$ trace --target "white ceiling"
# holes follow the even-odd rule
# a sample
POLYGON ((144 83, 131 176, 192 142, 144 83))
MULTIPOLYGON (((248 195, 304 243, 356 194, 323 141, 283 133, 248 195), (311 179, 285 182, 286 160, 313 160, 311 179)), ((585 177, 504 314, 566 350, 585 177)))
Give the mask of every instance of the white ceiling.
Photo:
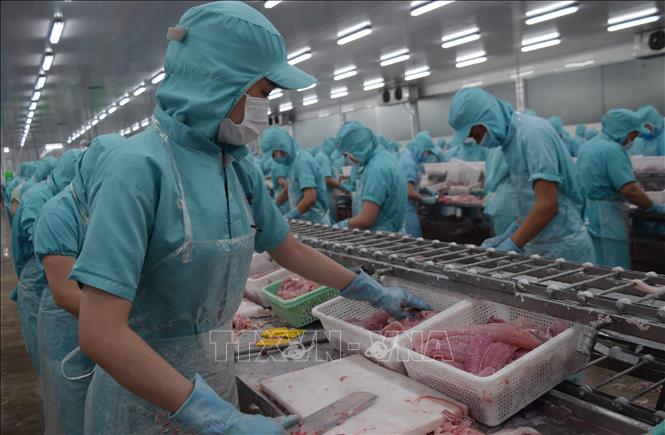
MULTIPOLYGON (((630 10, 656 5, 663 14, 665 2, 582 1, 578 13, 532 26, 524 25, 524 12, 549 2, 458 1, 416 18, 409 15, 410 1, 286 1, 271 9, 263 9, 263 2, 248 2, 264 13, 284 35, 289 52, 309 46, 314 56, 298 66, 320 79, 316 90, 322 105, 326 103, 331 87, 346 85, 352 93, 362 93, 362 81, 382 76, 389 81, 399 81, 406 69, 429 64, 433 75, 418 82, 428 86, 441 81, 460 80, 480 74, 582 53, 629 44, 637 28, 611 33, 606 31, 606 19, 630 10), (482 34, 481 41, 445 50, 440 47, 441 36, 472 25, 478 26, 482 34), (563 36, 561 45, 528 53, 521 53, 519 47, 523 37, 546 33, 555 29, 563 36), (342 46, 336 45, 336 32, 364 20, 372 21, 372 35, 342 46), (490 58, 486 63, 463 69, 455 69, 455 56, 483 48, 490 58), (405 47, 412 51, 409 61, 382 68, 378 65, 380 54, 405 47), (353 64, 360 72, 354 77, 337 82, 332 81, 332 71, 353 64)), ((42 94, 26 147, 43 147, 44 143, 63 142, 85 122, 160 69, 166 43, 165 32, 186 9, 201 2, 168 1, 164 2, 133 1, 43 2, 2 2, 1 42, 2 146, 17 149, 29 102, 46 46, 52 18, 57 11, 64 15, 65 26, 61 42, 53 47, 55 59, 42 94)), ((154 86, 91 129, 88 136, 118 131, 150 115, 154 106, 154 86)), ((280 103, 292 100, 298 111, 303 93, 290 92, 284 97, 271 102, 274 108, 280 103)), ((649 27, 662 27, 662 19, 649 27)))

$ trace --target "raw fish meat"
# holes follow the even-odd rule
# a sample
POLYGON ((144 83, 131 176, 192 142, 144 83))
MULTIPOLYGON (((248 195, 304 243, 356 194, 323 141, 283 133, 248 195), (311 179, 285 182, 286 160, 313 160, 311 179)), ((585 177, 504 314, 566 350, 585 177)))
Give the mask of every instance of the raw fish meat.
POLYGON ((418 311, 412 319, 406 318, 399 321, 395 320, 383 311, 378 311, 364 319, 349 318, 345 321, 373 332, 381 334, 387 337, 394 337, 409 329, 410 329, 436 314, 438 311, 418 311))
POLYGON ((283 279, 279 290, 277 294, 280 298, 288 300, 303 295, 320 287, 320 285, 295 275, 288 275, 283 279))
POLYGON ((346 321, 348 322, 361 327, 370 331, 376 332, 380 332, 384 328, 391 318, 390 315, 385 312, 380 310, 374 313, 368 317, 364 319, 357 319, 353 318, 346 321))
POLYGON ((253 328, 253 324, 251 320, 247 317, 239 315, 235 315, 232 322, 232 326, 235 331, 252 329, 253 328))
POLYGON ((647 284, 644 281, 637 279, 633 281, 635 285, 635 288, 639 290, 644 293, 649 294, 657 293, 665 291, 665 286, 651 286, 647 284))

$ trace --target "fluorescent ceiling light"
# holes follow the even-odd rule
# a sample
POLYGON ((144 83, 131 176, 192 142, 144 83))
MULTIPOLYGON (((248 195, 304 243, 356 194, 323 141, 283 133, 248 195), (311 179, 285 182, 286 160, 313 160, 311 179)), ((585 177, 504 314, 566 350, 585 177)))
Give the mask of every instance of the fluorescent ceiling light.
POLYGON ((151 83, 153 84, 157 84, 163 80, 164 79, 165 73, 164 71, 161 71, 151 78, 151 83))
POLYGON ((405 81, 408 81, 428 76, 432 73, 431 72, 428 65, 412 69, 405 72, 404 77, 405 81))
POLYGON ((354 69, 352 70, 345 70, 346 71, 339 73, 336 70, 334 77, 333 76, 334 81, 338 81, 347 78, 357 75, 358 71, 354 69))
POLYGON ((35 110, 37 106, 37 102, 34 102, 30 103, 28 110, 30 111, 34 111, 35 110))
POLYGON ((652 7, 645 9, 625 14, 612 18, 608 19, 607 24, 611 25, 652 15, 657 13, 658 9, 656 7, 652 7))
POLYGON ((99 120, 97 119, 93 119, 93 121, 91 123, 92 126, 96 126, 99 122, 99 120))
POLYGON ((35 87, 35 90, 40 90, 44 87, 46 80, 46 75, 42 74, 41 73, 38 77, 35 87))
POLYGON ((445 48, 450 48, 452 47, 461 45, 478 40, 481 38, 481 34, 477 33, 446 42, 442 43, 442 48, 447 49, 445 48))
POLYGON ((465 55, 457 56, 456 61, 457 62, 462 62, 473 59, 486 56, 486 52, 484 50, 480 50, 480 51, 473 52, 465 55))
POLYGON ((586 66, 594 64, 596 62, 593 60, 585 60, 587 61, 573 62, 564 65, 565 68, 577 68, 586 66))
POLYGON ((264 7, 268 9, 272 8, 276 6, 283 1, 281 0, 268 0, 264 2, 264 7))
POLYGON ((115 112, 115 110, 116 112, 118 108, 115 104, 111 106, 108 110, 108 114, 111 114, 115 112))
POLYGON ((33 118, 35 113, 34 110, 33 111, 29 111, 27 114, 27 117, 28 119, 33 118))
POLYGON ((562 41, 559 39, 552 39, 554 40, 550 40, 539 43, 526 46, 523 46, 521 49, 522 52, 528 52, 540 49, 558 45, 562 41))
POLYGON ((108 116, 106 112, 102 112, 99 116, 98 118, 100 121, 104 119, 108 116))
POLYGON ((45 54, 42 65, 42 70, 46 72, 51 68, 54 59, 54 55, 50 49, 48 49, 45 54))
POLYGON ((413 16, 418 16, 439 8, 454 2, 452 1, 412 1, 411 4, 412 10, 411 8, 410 15, 413 16))
POLYGON ((532 17, 525 20, 525 25, 531 25, 547 21, 554 19, 577 12, 579 8, 578 6, 571 6, 569 7, 545 14, 532 17))
POLYGON ((273 91, 268 95, 268 99, 271 100, 275 99, 280 98, 283 96, 282 90, 281 89, 277 89, 273 91))
POLYGON ((330 96, 331 99, 334 99, 346 96, 348 95, 348 91, 347 87, 337 87, 339 88, 335 88, 331 89, 330 96))
POLYGON ((41 95, 41 91, 35 91, 32 96, 31 99, 31 101, 38 101, 40 99, 41 95))
POLYGON ((462 84, 462 88, 477 87, 482 85, 483 83, 483 81, 475 81, 477 82, 466 83, 462 84))
POLYGON ((549 32, 551 33, 544 34, 537 36, 529 38, 523 39, 521 43, 522 46, 525 46, 553 39, 559 38, 560 36, 558 32, 549 32))
POLYGON ((302 101, 303 106, 307 106, 312 105, 318 103, 318 96, 316 95, 311 95, 304 98, 303 99, 303 103, 302 101))
POLYGON ((378 79, 373 79, 365 81, 363 84, 363 90, 366 91, 372 90, 384 87, 385 83, 383 78, 376 78, 378 79))
POLYGON ((461 68, 465 67, 482 63, 487 61, 487 57, 483 56, 465 61, 457 62, 456 64, 456 68, 461 68))
POLYGON ((25 126, 30 126, 32 123, 34 118, 27 118, 25 121, 25 126))
POLYGON ((293 106, 291 102, 287 102, 280 105, 279 106, 279 111, 281 112, 285 112, 289 111, 293 109, 293 106))
POLYGON ((130 97, 126 93, 121 99, 118 104, 121 106, 123 106, 127 104, 130 100, 130 97))
POLYGON ((142 120, 140 125, 142 126, 140 127, 145 127, 149 125, 150 121, 149 118, 146 118, 142 120))
POLYGON ((369 35, 372 33, 371 22, 369 21, 364 21, 355 25, 345 29, 337 33, 337 45, 343 45, 361 38, 369 35))
POLYGON ((443 42, 451 41, 469 35, 479 32, 479 28, 477 26, 473 26, 453 33, 448 34, 443 36, 441 40, 443 42))
POLYGON ((3 150, 4 153, 9 153, 10 151, 11 150, 7 147, 4 147, 3 150))
POLYGON ((62 34, 64 27, 64 21, 61 14, 56 14, 51 31, 49 39, 50 43, 54 45, 58 44, 62 34))
POLYGON ((140 126, 141 125, 137 122, 135 123, 131 126, 131 131, 135 131, 139 130, 140 126))
POLYGON ((60 149, 64 148, 62 143, 50 143, 52 144, 47 144, 45 145, 45 149, 49 151, 60 149))
POLYGON ((524 71, 520 71, 519 74, 515 73, 515 74, 510 75, 510 79, 514 80, 515 79, 519 76, 522 77, 526 77, 524 76, 530 75, 534 73, 534 70, 528 70, 524 71))
POLYGON ((133 93, 134 96, 138 96, 142 94, 146 91, 146 88, 144 83, 142 83, 139 87, 134 90, 133 93))
POLYGON ((302 92, 306 90, 312 89, 316 87, 316 83, 312 83, 314 84, 308 86, 304 88, 297 89, 298 92, 302 92))
POLYGON ((308 46, 304 48, 296 51, 287 55, 287 60, 290 65, 295 65, 311 58, 312 56, 311 50, 308 46))
POLYGON ((385 54, 380 57, 380 66, 386 66, 405 61, 410 59, 409 49, 402 49, 385 54))
POLYGON ((543 14, 551 11, 560 9, 571 4, 575 3, 575 1, 558 1, 560 2, 555 2, 545 6, 531 10, 526 12, 526 17, 530 17, 543 14))
POLYGON ((647 17, 635 20, 633 20, 607 27, 607 31, 612 32, 649 23, 654 22, 660 19, 660 15, 656 15, 647 17))

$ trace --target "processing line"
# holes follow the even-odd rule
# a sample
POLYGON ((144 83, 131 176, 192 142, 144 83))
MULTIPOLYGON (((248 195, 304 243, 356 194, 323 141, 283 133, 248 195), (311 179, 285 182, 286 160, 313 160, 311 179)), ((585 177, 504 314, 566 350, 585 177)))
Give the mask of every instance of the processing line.
POLYGON ((562 258, 554 259, 500 252, 475 246, 415 238, 394 233, 339 229, 303 221, 290 221, 291 230, 298 239, 348 266, 358 266, 378 277, 389 275, 414 282, 533 311, 588 325, 587 331, 577 350, 589 355, 589 362, 574 378, 563 382, 551 394, 565 396, 569 405, 576 400, 579 412, 593 420, 607 410, 628 420, 616 422, 630 429, 629 421, 653 425, 665 420, 665 293, 665 276, 652 272, 642 272, 569 262, 562 258), (608 369, 613 375, 597 380, 586 380, 585 373, 608 369), (617 389, 629 377, 634 379, 636 388, 628 392, 617 389), (656 288, 654 293, 646 293, 634 284, 636 279, 656 288), (648 396, 654 398, 650 403, 644 399, 648 396))

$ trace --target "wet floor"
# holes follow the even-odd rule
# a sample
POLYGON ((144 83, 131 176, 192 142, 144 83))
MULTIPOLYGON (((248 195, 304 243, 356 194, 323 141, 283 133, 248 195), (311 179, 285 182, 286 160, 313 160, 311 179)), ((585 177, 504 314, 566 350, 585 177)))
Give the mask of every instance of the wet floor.
POLYGON ((11 259, 11 245, 10 228, 4 207, 1 209, 1 274, 0 314, 1 320, 0 333, 1 387, 0 432, 4 434, 34 434, 43 433, 44 429, 39 380, 25 349, 20 331, 17 305, 10 300, 10 296, 17 282, 11 259))

